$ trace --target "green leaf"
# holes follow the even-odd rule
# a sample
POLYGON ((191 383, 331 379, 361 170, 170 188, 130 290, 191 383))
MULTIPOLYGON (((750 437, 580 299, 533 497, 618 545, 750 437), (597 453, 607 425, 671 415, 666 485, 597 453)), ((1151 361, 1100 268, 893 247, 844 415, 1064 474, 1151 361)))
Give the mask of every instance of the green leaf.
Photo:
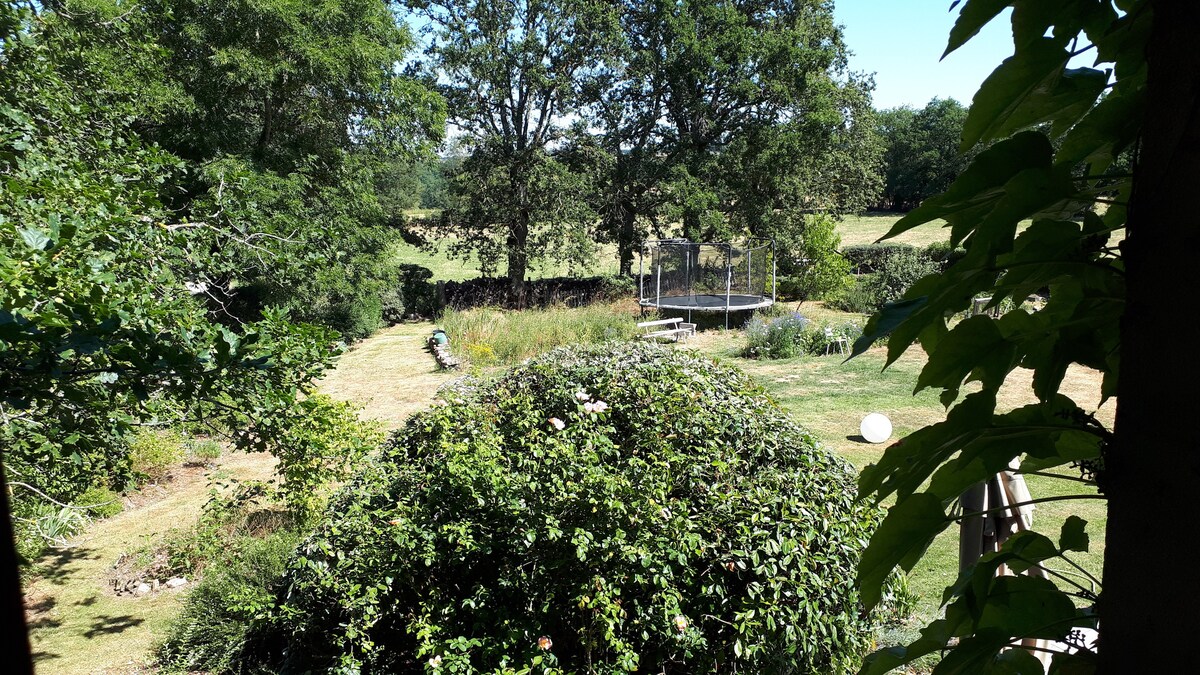
POLYGON ((1065 521, 1062 527, 1059 541, 1059 545, 1062 550, 1085 552, 1089 550, 1089 536, 1086 531, 1087 521, 1075 515, 1071 515, 1065 521))
POLYGON ((1041 662, 1029 651, 1019 648, 1013 648, 1000 652, 994 659, 981 673, 988 675, 1044 675, 1045 669, 1041 662))
POLYGON ((954 498, 968 487, 1007 469, 1012 458, 1024 455, 1021 468, 1032 471, 1061 465, 1099 455, 1100 437, 1076 427, 1072 414, 1080 409, 1066 397, 1057 397, 1049 403, 1032 404, 993 418, 990 424, 964 446, 958 456, 941 467, 931 479, 928 491, 944 499, 954 498))
POLYGON ((993 579, 977 625, 980 630, 995 628, 1011 636, 1056 639, 1065 637, 1078 613, 1070 597, 1057 588, 1053 582, 1045 578, 1028 576, 1001 576, 993 579))
POLYGON ((988 23, 997 16, 1010 4, 1009 0, 967 0, 960 12, 959 16, 950 32, 948 44, 941 58, 943 59, 971 39, 988 23))
POLYGON ((1056 134, 1064 131, 1088 112, 1103 91, 1108 79, 1106 72, 1089 68, 1065 69, 1071 55, 1058 40, 1043 38, 1032 43, 1001 63, 984 81, 974 98, 964 125, 962 147, 964 151, 979 143, 1006 136, 1016 131, 1047 122, 1053 123, 1056 134))
POLYGON ((998 630, 987 630, 978 632, 962 641, 943 658, 933 670, 933 675, 976 675, 980 673, 993 672, 988 670, 993 664, 998 654, 1013 641, 1010 635, 998 630))
POLYGON ((46 250, 50 247, 52 240, 50 236, 39 229, 31 227, 24 227, 18 229, 24 243, 31 249, 38 251, 46 250))
POLYGON ((996 321, 986 315, 978 315, 962 321, 941 339, 918 377, 915 393, 932 386, 942 388, 956 396, 959 388, 969 377, 980 380, 985 389, 998 390, 1007 375, 1017 364, 1016 345, 1008 340, 1001 334, 996 321))
POLYGON ((871 464, 862 471, 859 478, 860 494, 871 496, 878 501, 893 493, 903 499, 914 492, 940 465, 985 431, 997 403, 993 392, 977 392, 966 397, 950 411, 945 421, 920 429, 888 448, 877 464, 871 464))
MULTIPOLYGON (((917 298, 887 304, 869 319, 862 335, 855 341, 849 359, 866 351, 876 341, 887 335, 926 303, 925 298, 917 298)), ((888 364, 895 360, 889 359, 888 364)))
POLYGON ((899 667, 907 664, 923 656, 943 650, 951 639, 957 635, 946 619, 939 619, 932 622, 921 630, 919 639, 904 647, 897 646, 877 651, 866 657, 858 675, 883 675, 899 667))
POLYGON ((856 579, 862 594, 864 605, 869 609, 875 607, 882 598, 882 586, 898 564, 906 570, 911 570, 937 535, 949 525, 950 521, 945 514, 941 500, 931 495, 920 493, 905 498, 892 507, 883 521, 872 536, 860 562, 856 579))
POLYGON ((1044 134, 1033 132, 1023 132, 995 144, 981 152, 943 194, 929 199, 897 221, 882 239, 891 238, 920 225, 941 218, 957 215, 963 220, 984 217, 991 209, 991 204, 1003 195, 1005 184, 1027 168, 1050 168, 1054 152, 1053 148, 1044 134))
POLYGON ((1066 134, 1056 158, 1057 163, 1073 166, 1081 162, 1088 163, 1090 173, 1098 173, 1106 169, 1137 137, 1145 101, 1144 85, 1136 86, 1128 84, 1104 97, 1066 134))

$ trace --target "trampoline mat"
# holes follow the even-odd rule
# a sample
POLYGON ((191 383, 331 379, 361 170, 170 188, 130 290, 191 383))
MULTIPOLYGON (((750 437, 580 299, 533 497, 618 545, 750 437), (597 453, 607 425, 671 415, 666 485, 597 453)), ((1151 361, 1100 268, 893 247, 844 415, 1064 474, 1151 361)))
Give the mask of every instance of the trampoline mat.
POLYGON ((774 302, 771 298, 760 295, 730 295, 726 305, 727 295, 713 295, 662 296, 656 299, 650 298, 642 299, 640 305, 668 309, 678 309, 702 311, 735 311, 755 309, 771 306, 774 302))

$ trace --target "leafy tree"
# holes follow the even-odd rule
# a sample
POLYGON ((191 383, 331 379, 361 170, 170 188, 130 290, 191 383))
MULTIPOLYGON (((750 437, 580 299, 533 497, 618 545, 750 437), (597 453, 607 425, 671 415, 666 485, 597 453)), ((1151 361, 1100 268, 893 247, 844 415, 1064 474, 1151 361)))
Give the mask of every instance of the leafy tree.
POLYGON ((934 98, 921 111, 903 107, 879 112, 880 133, 886 147, 884 158, 885 185, 883 196, 889 209, 903 211, 914 208, 927 198, 945 191, 956 177, 967 167, 978 150, 960 152, 959 146, 968 110, 954 99, 940 99, 934 98))
POLYGON ((786 277, 798 277, 799 283, 796 289, 803 299, 821 298, 835 293, 852 281, 850 262, 840 254, 841 239, 836 230, 836 221, 828 215, 800 214, 793 210, 783 211, 780 217, 782 223, 774 229, 777 258, 777 274, 786 277))
POLYGON ((144 135, 184 159, 193 169, 170 204, 198 224, 195 236, 208 239, 210 253, 190 261, 205 281, 214 305, 241 318, 254 318, 264 305, 284 306, 298 317, 334 326, 350 338, 361 337, 380 325, 388 293, 397 283, 395 268, 385 259, 396 234, 397 211, 378 185, 387 182, 388 162, 413 163, 440 137, 444 106, 438 95, 398 70, 415 43, 384 0, 327 0, 309 3, 278 1, 247 3, 224 0, 154 0, 145 11, 127 19, 159 46, 163 83, 181 98, 158 118, 141 120, 144 135))
POLYGON ((927 653, 946 653, 935 672, 1044 672, 1029 651, 1007 649, 1014 638, 1066 642, 1074 651, 1052 648, 1052 672, 1183 672, 1192 660, 1187 650, 1173 647, 1191 638, 1192 599, 1200 592, 1190 557, 1178 552, 1179 524, 1200 513, 1191 496, 1196 465, 1195 440, 1185 423, 1192 405, 1186 395, 1200 369, 1190 349, 1163 351, 1163 337, 1178 329, 1177 296, 1191 296, 1196 283, 1182 275, 1197 242, 1190 192, 1200 175, 1200 118, 1195 114, 1197 53, 1189 43, 1200 24, 1200 7, 1193 3, 1146 0, 1113 3, 967 0, 951 33, 947 52, 954 51, 1009 5, 1016 51, 983 82, 963 127, 963 148, 993 141, 943 194, 926 200, 894 226, 892 235, 937 218, 947 220, 952 244, 964 243, 967 253, 942 274, 926 277, 872 319, 855 353, 887 334, 889 364, 916 341, 930 356, 916 386, 940 388, 947 406, 958 400, 967 380, 982 385, 951 408, 945 421, 917 431, 861 473, 860 488, 878 500, 894 495, 897 501, 870 543, 857 577, 869 605, 880 599, 879 585, 896 565, 911 570, 937 534, 960 518, 981 519, 975 510, 956 516, 946 511, 961 492, 1019 460, 1023 472, 1073 465, 1083 472, 1082 493, 1037 500, 1106 499, 1109 511, 1102 590, 1098 594, 1052 572, 1089 545, 1086 522, 1071 516, 1056 540, 1035 532, 1018 532, 947 588, 945 617, 930 624, 912 645, 878 652, 864 664, 863 673, 882 673, 927 653), (1112 430, 1058 391, 1071 363, 1103 372, 1102 395, 1118 399, 1116 426, 1112 430), (1016 308, 997 319, 981 315, 948 326, 946 317, 967 309, 977 294, 1018 301, 1042 288, 1050 289, 1046 307, 1032 314, 1016 308), (1008 412, 997 407, 997 390, 1017 367, 1030 369, 1037 402, 1008 412), (1129 148, 1138 148, 1132 176, 1104 173, 1129 148), (1001 564, 1017 571, 1039 568, 1058 582, 1036 577, 995 577, 1001 564), (1072 55, 1094 51, 1097 68, 1068 68, 1072 55), (1085 643, 1072 633, 1073 628, 1100 627, 1099 643, 1085 643), (1018 233, 1023 218, 1033 224, 1018 233))
POLYGON ((411 0, 407 4, 428 21, 427 68, 447 100, 454 124, 462 131, 471 151, 451 185, 456 205, 445 212, 442 223, 460 238, 455 252, 478 254, 487 274, 503 260, 514 291, 522 298, 527 267, 541 259, 585 258, 591 243, 585 231, 591 217, 577 196, 570 170, 552 152, 562 138, 569 119, 579 114, 582 93, 612 50, 616 26, 615 12, 609 4, 590 0, 517 1, 509 3, 475 2, 431 2, 411 0))
POLYGON ((591 125, 601 131, 601 145, 614 159, 597 196, 604 235, 617 243, 623 271, 630 269, 635 245, 645 234, 641 218, 661 233, 663 222, 683 222, 684 237, 728 236, 732 228, 770 237, 775 212, 783 206, 839 210, 873 199, 875 172, 868 84, 846 75, 844 46, 826 2, 741 3, 707 0, 679 2, 624 3, 622 18, 625 45, 617 64, 592 94, 591 125))

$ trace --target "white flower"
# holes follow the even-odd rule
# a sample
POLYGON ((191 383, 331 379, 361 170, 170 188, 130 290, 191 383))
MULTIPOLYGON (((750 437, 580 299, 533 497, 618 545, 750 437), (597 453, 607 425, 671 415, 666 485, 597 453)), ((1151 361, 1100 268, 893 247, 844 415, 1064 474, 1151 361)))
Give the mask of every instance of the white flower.
POLYGON ((564 421, 556 417, 551 417, 548 421, 554 428, 560 431, 564 429, 566 425, 564 421))
POLYGON ((430 667, 435 669, 439 668, 442 662, 442 658, 440 655, 436 655, 429 659, 428 663, 430 667))
POLYGON ((687 618, 681 615, 674 616, 674 624, 677 630, 681 632, 685 631, 688 626, 688 622, 687 618))
POLYGON ((575 397, 581 402, 589 401, 592 397, 584 390, 580 390, 575 393, 575 397))
POLYGON ((605 401, 598 400, 594 402, 592 410, 597 413, 603 412, 609 408, 608 404, 605 401))

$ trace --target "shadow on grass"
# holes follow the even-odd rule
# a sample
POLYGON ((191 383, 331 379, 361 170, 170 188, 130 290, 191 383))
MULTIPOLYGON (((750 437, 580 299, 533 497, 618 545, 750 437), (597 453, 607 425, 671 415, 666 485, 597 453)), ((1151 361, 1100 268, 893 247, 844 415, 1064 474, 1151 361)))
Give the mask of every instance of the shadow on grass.
POLYGON ((59 654, 46 651, 33 651, 31 655, 32 661, 36 664, 60 658, 59 654))
POLYGON ((85 638, 92 639, 102 635, 118 634, 144 623, 144 619, 128 615, 120 616, 105 616, 97 617, 93 623, 91 628, 83 634, 85 638))
POLYGON ((866 438, 858 434, 852 435, 846 436, 846 440, 862 444, 872 445, 866 438))
POLYGON ((65 585, 71 581, 71 577, 77 572, 76 564, 86 560, 93 560, 98 558, 99 554, 92 549, 80 547, 57 549, 38 560, 37 565, 37 576, 56 585, 65 585))
POLYGON ((53 597, 46 596, 32 602, 28 602, 25 606, 27 618, 27 625, 30 630, 45 628, 56 628, 62 625, 62 621, 52 617, 48 614, 56 606, 57 602, 53 597))

